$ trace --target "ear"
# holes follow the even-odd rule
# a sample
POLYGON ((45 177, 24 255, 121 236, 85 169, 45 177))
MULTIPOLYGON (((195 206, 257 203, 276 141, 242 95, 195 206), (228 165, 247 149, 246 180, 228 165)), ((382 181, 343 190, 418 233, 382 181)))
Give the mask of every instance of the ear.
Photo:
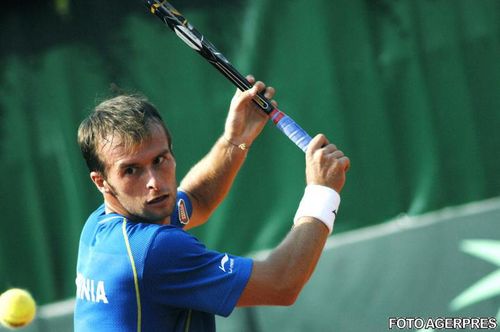
POLYGON ((90 177, 92 181, 95 185, 98 190, 103 194, 108 193, 110 190, 108 185, 103 176, 100 172, 94 171, 93 170, 90 174, 90 177))

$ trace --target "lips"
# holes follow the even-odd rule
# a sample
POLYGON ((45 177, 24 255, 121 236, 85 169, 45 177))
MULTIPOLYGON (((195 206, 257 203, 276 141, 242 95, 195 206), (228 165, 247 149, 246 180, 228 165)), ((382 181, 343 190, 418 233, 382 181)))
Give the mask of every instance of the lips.
POLYGON ((166 201, 168 199, 169 195, 160 195, 162 196, 158 196, 152 199, 147 201, 147 203, 148 205, 152 205, 162 203, 166 201))

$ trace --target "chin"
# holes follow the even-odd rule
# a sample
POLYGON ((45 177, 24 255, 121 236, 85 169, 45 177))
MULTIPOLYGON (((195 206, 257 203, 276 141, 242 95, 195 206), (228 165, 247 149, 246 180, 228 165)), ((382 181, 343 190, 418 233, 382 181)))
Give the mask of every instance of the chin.
POLYGON ((170 217, 173 211, 173 209, 166 209, 165 212, 159 213, 152 213, 154 212, 147 213, 147 211, 144 215, 144 219, 148 221, 149 222, 160 224, 163 224, 165 220, 166 219, 170 217))

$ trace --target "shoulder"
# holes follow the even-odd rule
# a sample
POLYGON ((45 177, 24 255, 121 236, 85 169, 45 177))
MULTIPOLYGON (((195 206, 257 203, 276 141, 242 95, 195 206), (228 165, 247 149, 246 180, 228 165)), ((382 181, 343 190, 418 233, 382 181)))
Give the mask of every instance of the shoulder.
POLYGON ((81 236, 81 240, 86 241, 88 241, 90 237, 91 238, 94 233, 99 221, 105 213, 105 205, 103 204, 90 214, 86 221, 82 230, 81 236))
POLYGON ((205 246, 196 238, 182 229, 175 226, 167 225, 157 228, 153 236, 150 247, 150 251, 151 251, 168 255, 178 255, 187 252, 205 250, 205 246))
POLYGON ((86 222, 87 223, 97 222, 101 217, 105 215, 105 204, 103 203, 90 214, 86 222))
POLYGON ((147 250, 144 257, 144 276, 150 280, 157 280, 163 276, 171 275, 171 273, 177 274, 181 270, 187 271, 200 264, 200 262, 205 261, 207 251, 204 245, 193 236, 183 230, 183 229, 173 226, 168 225, 160 227, 148 241, 147 250))

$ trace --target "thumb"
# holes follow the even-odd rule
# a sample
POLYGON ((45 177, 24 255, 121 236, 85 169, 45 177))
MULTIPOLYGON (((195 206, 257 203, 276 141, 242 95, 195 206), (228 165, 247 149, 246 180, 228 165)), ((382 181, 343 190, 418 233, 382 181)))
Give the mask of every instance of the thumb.
POLYGON ((254 85, 253 87, 247 90, 243 91, 242 91, 238 89, 237 90, 234 96, 235 100, 237 103, 237 105, 241 105, 240 104, 249 102, 256 96, 258 91, 254 85))
POLYGON ((261 81, 257 81, 252 87, 252 88, 244 92, 251 94, 250 95, 251 99, 252 98, 256 96, 260 91, 264 91, 266 87, 264 83, 261 81))
POLYGON ((247 92, 249 90, 255 89, 255 77, 254 79, 253 75, 247 75, 246 77, 247 81, 253 86, 251 88, 247 90, 243 90, 243 91, 238 88, 236 89, 235 93, 235 97, 240 97, 241 94, 247 92))

